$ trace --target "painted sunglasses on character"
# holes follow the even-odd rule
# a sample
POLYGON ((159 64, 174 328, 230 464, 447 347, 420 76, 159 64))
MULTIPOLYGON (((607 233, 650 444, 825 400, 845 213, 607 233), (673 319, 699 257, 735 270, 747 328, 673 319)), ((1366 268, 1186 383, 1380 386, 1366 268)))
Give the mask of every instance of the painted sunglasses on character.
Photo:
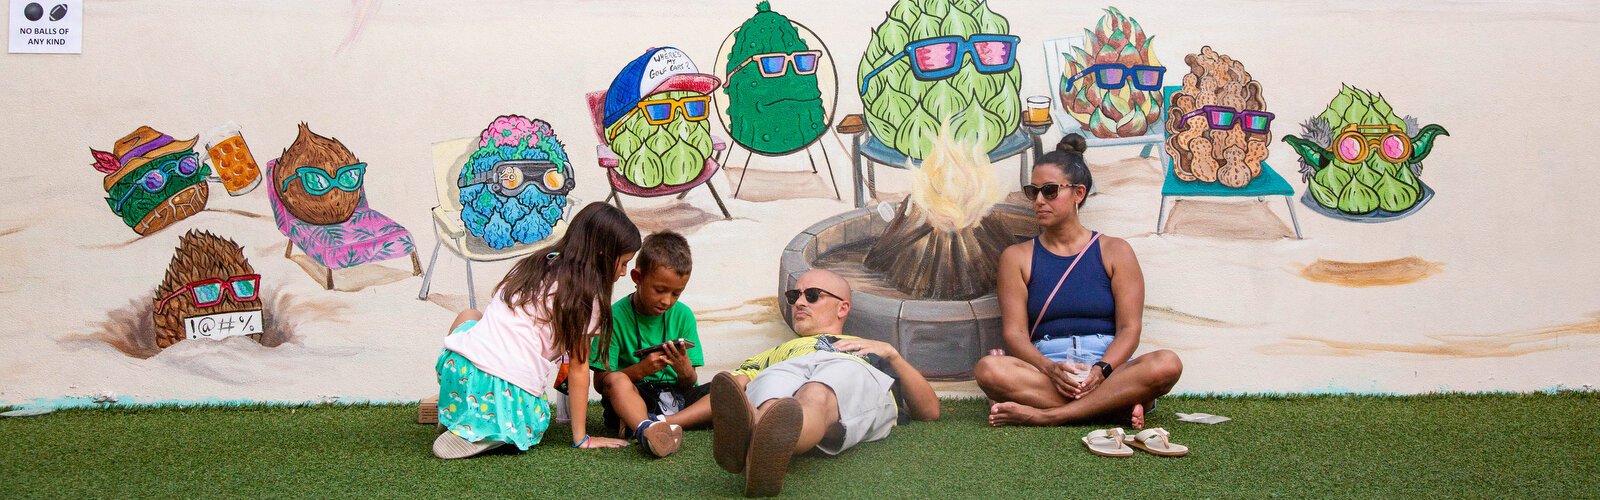
POLYGON ((297 168, 294 174, 284 180, 281 190, 286 191, 292 181, 299 179, 304 190, 312 196, 321 196, 336 188, 348 192, 354 192, 361 187, 367 163, 361 162, 342 167, 336 171, 334 175, 330 176, 321 169, 309 166, 304 166, 297 168))
POLYGON ((1270 125, 1275 116, 1271 112, 1250 110, 1240 111, 1229 106, 1203 106, 1180 117, 1179 124, 1180 130, 1186 127, 1188 119, 1196 116, 1205 115, 1210 129, 1219 130, 1227 130, 1237 126, 1246 133, 1270 134, 1270 125))
POLYGON ((1015 48, 1020 38, 1012 35, 976 34, 966 38, 959 36, 943 36, 918 40, 908 43, 902 51, 867 74, 862 80, 860 95, 866 95, 871 78, 903 58, 910 57, 912 74, 920 80, 928 81, 944 79, 959 73, 969 53, 976 70, 982 74, 992 74, 1010 71, 1015 65, 1015 48))
POLYGON ((189 153, 177 158, 165 160, 136 181, 134 185, 130 187, 111 205, 114 211, 120 212, 130 195, 137 190, 142 190, 151 194, 159 193, 165 187, 172 173, 184 178, 194 177, 201 169, 197 154, 189 153))
POLYGON ((458 181, 458 188, 464 188, 474 185, 487 184, 492 192, 504 197, 517 197, 530 186, 545 194, 554 195, 565 195, 575 188, 575 180, 566 174, 565 169, 552 162, 545 160, 513 160, 496 163, 492 168, 458 181))
MULTIPOLYGON (((640 101, 637 106, 616 123, 623 123, 635 113, 643 112, 647 123, 651 125, 664 125, 670 123, 677 114, 681 113, 685 120, 693 122, 706 120, 709 112, 710 96, 696 95, 675 99, 656 99, 640 101)), ((608 141, 613 140, 621 131, 623 127, 615 126, 609 136, 608 141)))
POLYGON ((776 78, 791 72, 797 75, 811 75, 817 72, 817 64, 822 54, 821 50, 811 50, 796 52, 784 53, 780 52, 757 54, 747 59, 728 73, 728 77, 721 87, 726 88, 731 84, 732 76, 742 70, 752 62, 756 62, 762 78, 776 78))
POLYGON ((1337 137, 1328 151, 1344 162, 1354 164, 1364 162, 1374 154, 1391 163, 1399 164, 1409 161, 1413 155, 1412 141, 1401 127, 1390 124, 1367 125, 1351 124, 1345 127, 1337 137))
POLYGON ((1148 66, 1142 65, 1130 66, 1116 63, 1094 64, 1061 83, 1062 90, 1069 92, 1073 90, 1073 83, 1081 77, 1093 73, 1096 78, 1096 86, 1102 89, 1111 90, 1122 88, 1131 80, 1135 89, 1146 91, 1161 91, 1166 68, 1162 66, 1148 66))
POLYGON ((224 292, 233 297, 236 302, 254 302, 259 300, 258 291, 260 275, 256 274, 249 274, 230 277, 226 279, 210 279, 190 283, 174 291, 158 301, 155 312, 159 314, 163 311, 169 301, 187 293, 196 307, 209 307, 222 303, 224 292))

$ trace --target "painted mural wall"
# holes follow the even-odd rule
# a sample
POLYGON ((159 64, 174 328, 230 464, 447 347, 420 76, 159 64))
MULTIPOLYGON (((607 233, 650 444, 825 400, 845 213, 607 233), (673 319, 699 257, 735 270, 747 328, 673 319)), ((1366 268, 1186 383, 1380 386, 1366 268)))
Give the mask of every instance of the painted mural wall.
POLYGON ((88 2, 82 55, 0 55, 0 315, 0 404, 72 405, 102 402, 414 400, 433 391, 440 340, 456 311, 481 304, 513 261, 566 230, 567 217, 588 202, 618 203, 643 230, 685 233, 699 262, 682 300, 696 312, 710 375, 792 336, 778 292, 792 283, 792 264, 835 268, 855 283, 859 310, 893 308, 898 316, 852 318, 851 333, 893 340, 950 395, 977 394, 964 369, 995 341, 988 323, 996 249, 1029 235, 1032 213, 1018 189, 1034 157, 1069 132, 1086 136, 1096 189, 1081 211, 1086 226, 1130 241, 1146 275, 1143 351, 1172 348, 1185 359, 1178 392, 1415 392, 1584 388, 1600 382, 1600 313, 1599 208, 1587 149, 1600 98, 1579 83, 1600 75, 1577 62, 1600 54, 1571 44, 1600 19, 1594 5, 1447 2, 1302 4, 1245 1, 1072 3, 1025 0, 691 1, 665 7, 636 2, 174 2, 88 2))

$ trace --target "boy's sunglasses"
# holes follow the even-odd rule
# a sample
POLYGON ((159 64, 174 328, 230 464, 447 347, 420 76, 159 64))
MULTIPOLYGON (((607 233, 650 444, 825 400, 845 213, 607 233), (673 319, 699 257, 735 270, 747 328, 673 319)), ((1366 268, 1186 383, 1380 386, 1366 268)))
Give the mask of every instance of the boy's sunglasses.
POLYGON ((984 34, 975 34, 967 38, 959 36, 943 36, 918 40, 908 43, 902 51, 867 74, 862 80, 860 95, 866 95, 869 81, 874 76, 902 58, 911 57, 911 70, 916 78, 926 81, 944 79, 959 73, 966 57, 970 52, 976 70, 982 74, 1002 73, 1010 70, 1015 66, 1014 49, 1020 38, 1012 35, 984 34))
POLYGON ((1398 164, 1409 160, 1412 155, 1411 139, 1404 134, 1404 130, 1392 124, 1372 125, 1351 124, 1347 126, 1335 140, 1329 150, 1346 163, 1362 163, 1372 155, 1376 154, 1387 161, 1398 164))
POLYGON ((795 304, 803 294, 808 303, 816 303, 824 294, 842 301, 845 299, 823 289, 815 287, 811 287, 804 290, 792 289, 785 292, 785 296, 789 304, 795 304))
POLYGON ((1076 80, 1092 72, 1096 77, 1096 86, 1102 89, 1113 90, 1123 87, 1128 80, 1132 80, 1135 89, 1147 91, 1156 91, 1162 89, 1162 82, 1165 68, 1161 66, 1152 66, 1138 65, 1130 67, 1122 64, 1114 63, 1092 65, 1061 83, 1063 91, 1071 91, 1076 80))
POLYGON ((1270 124, 1275 115, 1269 112, 1249 110, 1241 111, 1225 106, 1205 106, 1185 114, 1179 120, 1180 126, 1185 126, 1189 118, 1201 115, 1205 115, 1211 129, 1218 130, 1226 130, 1238 126, 1247 133, 1270 134, 1270 124))
POLYGON ((552 162, 544 160, 512 160, 498 163, 488 170, 475 174, 468 178, 458 180, 458 188, 465 188, 472 185, 488 184, 491 191, 504 197, 516 197, 531 186, 546 194, 555 195, 565 195, 573 189, 575 184, 574 179, 565 173, 564 169, 552 162))
POLYGON ((341 167, 332 177, 318 167, 304 166, 297 168, 294 174, 284 180, 281 191, 286 191, 292 181, 299 179, 304 190, 312 196, 321 196, 336 188, 349 192, 354 192, 361 187, 365 169, 368 165, 363 162, 341 167))
POLYGON ((158 314, 162 312, 169 301, 188 292, 191 296, 195 307, 209 307, 221 303, 224 292, 228 293, 238 302, 253 302, 259 300, 258 293, 260 274, 250 274, 231 277, 227 279, 211 279, 190 283, 174 291, 159 301, 155 310, 158 314))
MULTIPOLYGON (((685 120, 693 122, 706 120, 709 112, 710 96, 697 95, 676 99, 659 99, 642 101, 617 123, 622 123, 634 114, 642 111, 645 115, 647 123, 651 125, 664 125, 670 123, 680 109, 685 120)), ((612 140, 620 133, 622 126, 614 128, 607 141, 612 140)))
POLYGON ((175 159, 170 159, 163 162, 154 169, 150 170, 131 187, 122 194, 112 206, 115 211, 120 211, 123 205, 132 193, 136 190, 143 190, 152 194, 160 192, 165 186, 169 178, 168 170, 182 177, 192 177, 201 169, 197 154, 190 153, 175 159))
POLYGON ((810 75, 815 73, 817 69, 817 62, 822 54, 821 50, 811 50, 791 53, 766 53, 753 55, 728 73, 728 79, 723 84, 723 88, 727 88, 730 84, 732 75, 738 72, 748 65, 753 61, 757 62, 762 78, 774 78, 784 75, 786 69, 792 66, 794 75, 810 75))
POLYGON ((1022 192, 1027 200, 1034 200, 1037 196, 1042 194, 1046 201, 1053 200, 1060 194, 1060 190, 1065 187, 1072 187, 1081 185, 1079 184, 1069 184, 1047 183, 1042 186, 1038 186, 1031 184, 1022 186, 1022 192))

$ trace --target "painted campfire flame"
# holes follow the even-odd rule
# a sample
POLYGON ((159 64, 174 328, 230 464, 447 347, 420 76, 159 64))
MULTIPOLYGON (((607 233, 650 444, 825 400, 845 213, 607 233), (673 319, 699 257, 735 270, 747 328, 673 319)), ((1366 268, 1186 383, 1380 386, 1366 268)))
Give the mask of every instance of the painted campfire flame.
POLYGON ((913 193, 899 204, 898 213, 869 250, 864 261, 866 267, 880 273, 900 291, 914 297, 939 300, 969 300, 991 292, 995 287, 999 254, 1014 239, 1001 222, 989 212, 1006 194, 994 176, 987 155, 976 142, 964 142, 955 140, 947 124, 934 141, 929 155, 919 168, 912 168, 914 183, 913 193))

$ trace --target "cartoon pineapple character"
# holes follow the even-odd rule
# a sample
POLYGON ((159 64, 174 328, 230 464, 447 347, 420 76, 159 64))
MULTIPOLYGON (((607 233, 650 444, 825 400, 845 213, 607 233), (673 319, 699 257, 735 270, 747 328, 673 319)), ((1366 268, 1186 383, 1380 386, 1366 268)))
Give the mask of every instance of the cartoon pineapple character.
POLYGON ((1093 31, 1085 30, 1085 47, 1072 47, 1061 54, 1063 74, 1057 90, 1063 108, 1080 123, 1083 129, 1099 138, 1135 137, 1145 135, 1151 126, 1159 120, 1163 102, 1162 83, 1165 70, 1152 49, 1153 37, 1147 36, 1137 21, 1126 16, 1114 7, 1108 7, 1093 31))

